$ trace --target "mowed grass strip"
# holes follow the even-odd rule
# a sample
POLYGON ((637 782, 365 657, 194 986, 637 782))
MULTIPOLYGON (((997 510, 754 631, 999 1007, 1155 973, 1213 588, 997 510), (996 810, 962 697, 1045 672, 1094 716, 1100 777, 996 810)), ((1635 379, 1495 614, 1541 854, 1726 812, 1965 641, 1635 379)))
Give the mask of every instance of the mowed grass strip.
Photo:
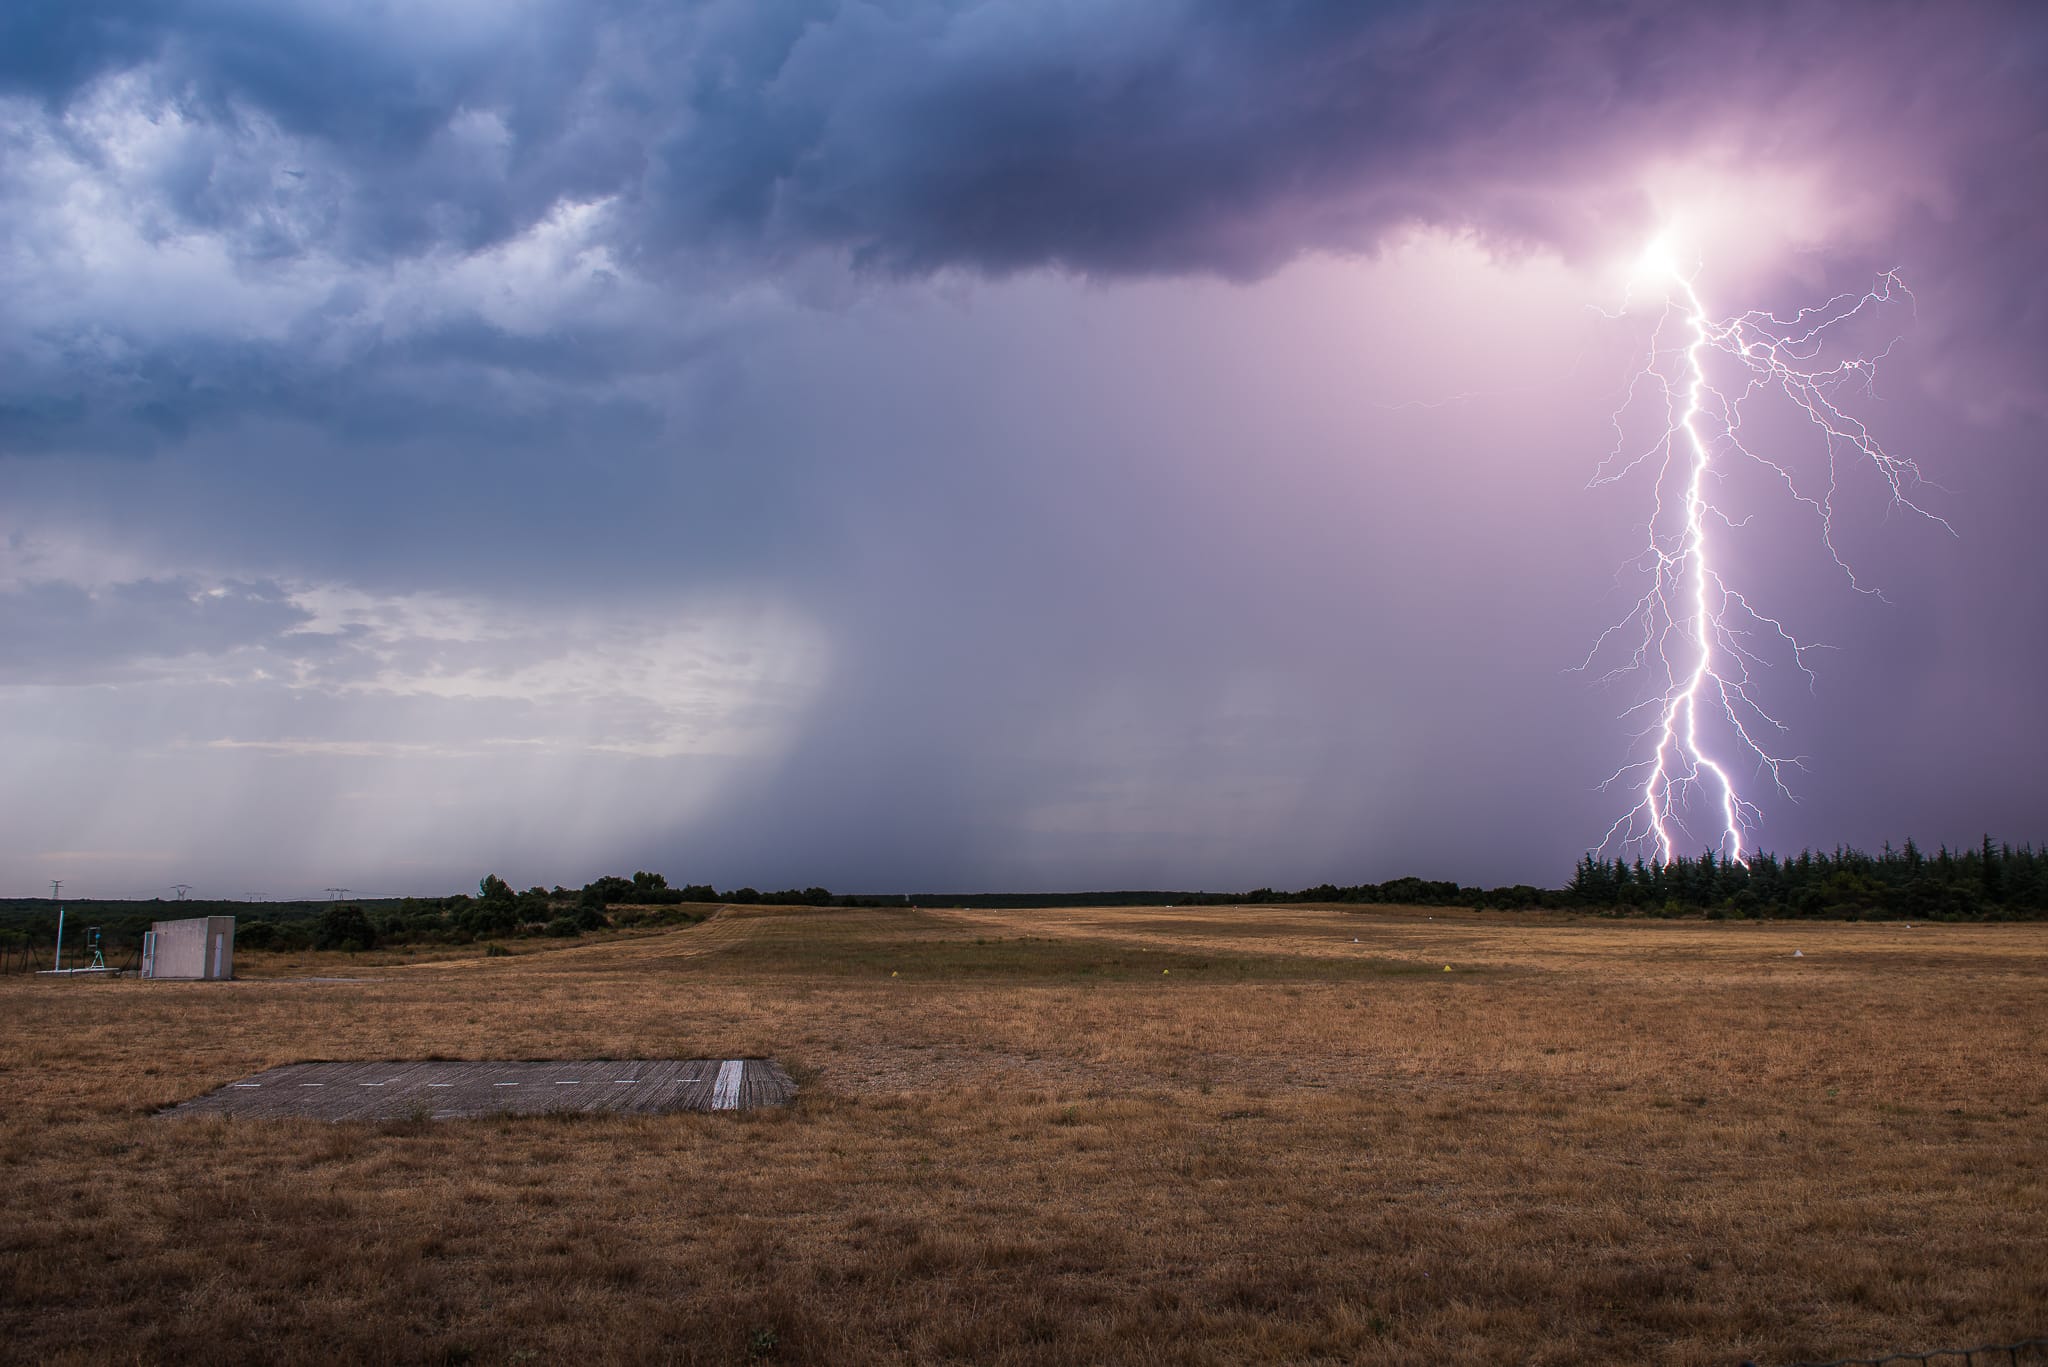
MULTIPOLYGON (((1253 941, 1216 951, 1175 949, 1168 943, 1023 933, 990 933, 931 910, 889 909, 806 910, 773 918, 754 917, 749 934, 731 939, 696 967, 703 973, 739 972, 753 975, 894 978, 936 983, 993 982, 1040 984, 1143 981, 1174 976, 1206 982, 1257 981, 1339 981, 1439 971, 1444 968, 1382 957, 1362 948, 1343 958, 1313 958, 1253 941)), ((1466 975, 1488 970, 1466 964, 1466 975)))
POLYGON ((379 967, 371 984, 0 982, 0 1340, 21 1360, 932 1362, 1732 1362, 2010 1339, 2038 1329, 2048 1292, 2048 1043, 2040 976, 2048 927, 1706 926, 1287 909, 1233 916, 1149 910, 957 915, 745 909, 675 932, 505 958, 379 967), (595 1116, 369 1124, 157 1118, 153 1109, 282 1062, 430 1057, 778 1057, 805 1085, 788 1111, 734 1116, 595 1116))

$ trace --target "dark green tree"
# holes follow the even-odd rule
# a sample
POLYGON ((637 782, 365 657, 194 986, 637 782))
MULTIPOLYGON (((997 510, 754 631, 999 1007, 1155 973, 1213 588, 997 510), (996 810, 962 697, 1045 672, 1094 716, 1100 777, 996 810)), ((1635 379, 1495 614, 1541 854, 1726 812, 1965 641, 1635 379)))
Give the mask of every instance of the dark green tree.
POLYGON ((315 929, 314 945, 317 949, 358 951, 374 948, 377 942, 376 932, 362 907, 350 904, 330 906, 322 912, 315 929))

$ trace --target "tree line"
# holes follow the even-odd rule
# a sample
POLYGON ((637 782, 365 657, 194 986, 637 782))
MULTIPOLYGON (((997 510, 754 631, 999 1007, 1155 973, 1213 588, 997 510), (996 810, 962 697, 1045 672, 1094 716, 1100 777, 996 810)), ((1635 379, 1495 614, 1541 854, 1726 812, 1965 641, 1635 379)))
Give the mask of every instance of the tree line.
MULTIPOLYGON (((1261 888, 1243 893, 1144 891, 1002 894, 837 895, 822 887, 761 891, 747 886, 723 891, 709 884, 672 885, 660 872, 602 876, 578 889, 533 887, 520 892, 494 873, 481 878, 476 894, 337 904, 192 901, 71 901, 66 937, 75 952, 88 925, 102 928, 109 954, 132 954, 151 920, 210 914, 236 915, 238 945, 250 949, 368 949, 383 945, 462 943, 526 936, 572 937, 612 926, 684 924, 704 919, 716 905, 1055 907, 1107 905, 1219 906, 1306 903, 1590 911, 1613 915, 1835 919, 2012 920, 2048 917, 2048 849, 1994 842, 1988 835, 1976 846, 1925 852, 1912 841, 1871 854, 1849 846, 1784 858, 1764 852, 1739 862, 1709 852, 1667 861, 1581 858, 1565 885, 1553 889, 1524 884, 1489 888, 1413 877, 1346 886, 1326 883, 1294 891, 1261 888)), ((0 965, 31 967, 33 946, 50 947, 56 932, 55 904, 45 899, 0 899, 0 965)))
POLYGON ((1944 844, 1930 855, 1910 840, 1896 849, 1887 842, 1876 855, 1847 846, 1785 858, 1764 851, 1740 862, 1710 852, 1663 861, 1582 858, 1564 887, 1547 889, 1525 884, 1488 888, 1412 878, 1346 887, 1326 884, 1292 893, 1260 888, 1246 894, 1190 894, 1182 904, 1362 903, 1503 909, 1571 909, 1622 915, 1849 919, 1992 920, 2038 919, 2048 914, 2048 850, 1995 842, 1987 835, 1978 846, 1953 851, 1944 844))
POLYGON ((2048 911, 2048 850, 1996 843, 1987 834, 1976 847, 1952 851, 1945 844, 1929 855, 1909 839, 1896 850, 1888 842, 1876 855, 1848 847, 1783 859, 1765 852, 1740 862, 1705 853, 1695 859, 1678 858, 1666 863, 1582 860, 1562 893, 1569 905, 1651 911, 1669 909, 1727 915, 1838 919, 1992 920, 2038 918, 2048 911))
POLYGON ((876 900, 837 896, 819 887, 763 892, 747 886, 722 893, 708 883, 671 887, 665 874, 638 871, 629 878, 607 874, 577 889, 533 887, 519 892, 496 873, 483 876, 476 895, 400 899, 373 907, 351 904, 330 905, 311 918, 276 919, 246 916, 237 926, 237 945, 253 949, 367 949, 389 945, 461 943, 527 936, 572 937, 610 927, 686 924, 706 918, 714 905, 743 904, 841 906, 881 904, 876 900))

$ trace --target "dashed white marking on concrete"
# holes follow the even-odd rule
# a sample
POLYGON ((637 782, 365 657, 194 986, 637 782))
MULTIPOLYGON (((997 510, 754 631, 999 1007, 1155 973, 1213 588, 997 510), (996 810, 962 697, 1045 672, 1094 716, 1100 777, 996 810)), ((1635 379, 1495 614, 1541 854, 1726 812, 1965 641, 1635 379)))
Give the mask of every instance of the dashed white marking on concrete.
POLYGON ((493 1083, 494 1086, 503 1087, 515 1087, 519 1085, 516 1081, 506 1081, 502 1082, 497 1082, 493 1083))
POLYGON ((557 1080, 553 1085, 581 1085, 581 1080, 557 1080))
POLYGON ((711 1106, 712 1110, 732 1110, 738 1108, 740 1087, 744 1069, 744 1060, 729 1060, 722 1063, 714 1085, 711 1106))
POLYGON ((387 1085, 386 1082, 378 1081, 380 1082, 359 1082, 357 1085, 367 1087, 381 1087, 387 1085))
POLYGON ((303 1087, 324 1087, 326 1084, 318 1082, 304 1082, 300 1084, 303 1087))
POLYGON ((636 1084, 641 1080, 634 1077, 630 1079, 612 1079, 613 1084, 636 1084))
POLYGON ((452 1087, 456 1084, 446 1083, 431 1083, 427 1084, 431 1088, 447 1088, 452 1087))
POLYGON ((254 1083, 236 1083, 231 1085, 237 1088, 260 1088, 262 1084, 254 1083))

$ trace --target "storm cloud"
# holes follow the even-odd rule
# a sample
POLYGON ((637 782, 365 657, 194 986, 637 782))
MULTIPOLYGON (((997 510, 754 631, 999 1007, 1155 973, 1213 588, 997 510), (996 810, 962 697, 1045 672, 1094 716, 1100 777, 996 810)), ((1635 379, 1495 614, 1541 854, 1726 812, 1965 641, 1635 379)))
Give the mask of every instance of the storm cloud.
MULTIPOLYGON (((2024 4, 1278 3, 449 3, 411 8, 193 0, 163 4, 14 4, 0 18, 0 606, 9 728, 85 747, 75 803, 25 825, 4 869, 40 878, 52 851, 147 844, 145 815, 94 813, 85 788, 155 767, 143 713, 227 795, 276 781, 276 763, 368 768, 337 788, 378 797, 447 773, 477 813, 435 822, 445 859, 366 818, 322 852, 438 878, 533 846, 548 786, 608 793, 527 877, 568 880, 614 858, 763 883, 1314 881, 1416 872, 1542 878, 1598 831, 1617 703, 1563 672, 1592 632, 1634 512, 1584 492, 1631 341, 1592 313, 1607 268, 1678 211, 1711 220, 1719 282, 1775 307, 1904 270, 1916 293, 1876 401, 1948 493, 1958 543, 1872 515, 1850 534, 1892 607, 1814 577, 1789 593, 1820 636, 1897 664, 1807 707, 1815 786, 1765 843, 2012 833, 2047 815, 1992 742, 1897 747, 1917 799, 1866 791, 1858 738, 1899 718, 2016 717, 2036 648, 2001 656, 1999 623, 2040 619, 2043 580, 2023 513, 2044 488, 2026 424, 2042 413, 2048 284, 2033 263, 2048 197, 2048 20, 2024 4), (401 643, 398 603, 460 603, 463 631, 401 643), (115 689, 155 698, 99 750, 115 689), (343 630, 320 604, 382 605, 343 630), (1909 660, 1902 642, 1932 632, 1944 649, 1909 660)), ((193 829, 149 868, 247 867, 234 837, 193 829)))
POLYGON ((1632 173, 1646 159, 1781 157, 1824 148, 1844 177, 1941 198, 1941 173, 1982 140, 1969 122, 2029 102, 2045 36, 2026 6, 1775 5, 1302 3, 1244 6, 1201 0, 1102 5, 987 3, 434 6, 410 11, 198 0, 177 5, 14 6, 5 31, 0 87, 57 119, 47 131, 102 168, 119 162, 119 111, 176 127, 134 183, 148 194, 156 232, 209 232, 249 261, 325 253, 360 262, 491 247, 525 234, 566 202, 614 204, 608 239, 639 254, 840 250, 889 269, 1067 267, 1090 272, 1263 272, 1311 247, 1356 251, 1415 223, 1481 230, 1549 245, 1605 240, 1643 226, 1632 173))
MULTIPOLYGON (((2048 25, 2025 6, 1534 4, 973 4, 447 5, 405 11, 200 0, 176 5, 13 6, 0 34, 10 326, 0 436, 10 450, 147 450, 199 426, 268 408, 385 432, 492 423, 536 434, 654 422, 651 408, 592 379, 663 367, 705 340, 604 296, 643 281, 710 314, 738 283, 821 255, 879 273, 1062 269, 1104 279, 1206 272, 1253 280, 1308 251, 1366 252, 1419 227, 1477 233, 1494 248, 1588 254, 1641 236, 1657 219, 1645 166, 1792 167, 1819 177, 1809 234, 1868 251, 1913 232, 1942 241, 1936 284, 1969 291, 1960 262, 2021 261, 2044 206, 2040 177, 2012 173, 2041 156, 2037 88, 2048 25), (532 277, 516 311, 460 290, 461 263, 532 277)), ((2035 345, 2047 312, 2037 271, 1969 301, 2035 345)), ((2019 402, 2020 377, 1976 369, 1981 402, 2019 402)))

